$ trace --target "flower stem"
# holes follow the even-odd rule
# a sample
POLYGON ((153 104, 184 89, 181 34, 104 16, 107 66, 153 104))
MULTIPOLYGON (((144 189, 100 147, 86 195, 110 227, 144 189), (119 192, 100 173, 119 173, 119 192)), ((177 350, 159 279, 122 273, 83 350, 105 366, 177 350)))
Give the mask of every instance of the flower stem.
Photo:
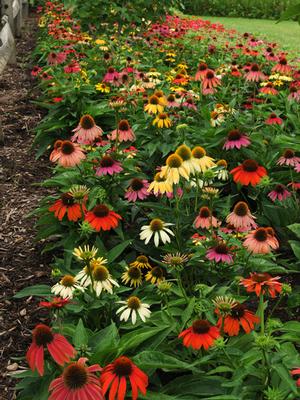
POLYGON ((260 323, 261 335, 264 335, 265 331, 264 310, 264 296, 262 292, 260 295, 259 309, 260 319, 260 323))

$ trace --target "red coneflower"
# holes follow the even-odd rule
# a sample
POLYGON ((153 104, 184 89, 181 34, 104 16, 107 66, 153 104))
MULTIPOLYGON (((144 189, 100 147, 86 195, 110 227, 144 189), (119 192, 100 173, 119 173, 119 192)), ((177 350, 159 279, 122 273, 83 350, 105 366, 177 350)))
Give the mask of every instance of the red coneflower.
MULTIPOLYGON (((295 369, 290 372, 292 376, 296 375, 300 375, 300 368, 296 369, 295 369)), ((300 386, 300 377, 299 377, 296 382, 296 384, 299 388, 300 386)))
POLYGON ((202 346, 206 350, 214 344, 215 339, 221 336, 219 330, 216 326, 213 326, 206 320, 199 319, 194 321, 191 327, 187 329, 180 333, 178 337, 183 339, 183 345, 187 347, 191 347, 196 350, 200 349, 202 346))
POLYGON ((102 370, 102 368, 97 364, 87 367, 84 365, 88 358, 81 358, 76 362, 72 363, 65 368, 62 375, 52 381, 49 387, 49 391, 52 392, 48 399, 50 400, 105 400, 99 378, 94 373, 102 370))
POLYGON ((273 83, 272 82, 268 82, 264 87, 260 88, 260 90, 259 91, 264 94, 271 95, 277 95, 278 93, 278 92, 274 87, 273 83))
POLYGON ((233 129, 228 132, 227 137, 227 138, 224 145, 223 144, 223 149, 229 150, 235 148, 239 149, 242 147, 246 147, 250 145, 251 143, 248 137, 244 134, 238 129, 233 129))
POLYGON ((281 125, 283 122, 283 120, 274 113, 271 113, 267 119, 266 119, 265 123, 269 125, 281 125))
POLYGON ((67 73, 76 73, 80 72, 81 68, 80 69, 80 65, 77 61, 73 60, 71 63, 64 67, 64 72, 67 73))
POLYGON ((72 345, 69 343, 65 337, 59 334, 52 332, 51 328, 43 324, 38 324, 33 331, 33 340, 26 354, 26 358, 29 365, 33 372, 36 368, 41 377, 44 373, 44 346, 46 346, 50 354, 56 363, 60 365, 63 365, 68 362, 75 356, 76 352, 72 345))
POLYGON ((110 140, 116 140, 120 142, 130 141, 134 141, 135 139, 135 135, 127 120, 126 121, 125 119, 120 121, 118 125, 118 129, 113 130, 109 136, 110 140))
POLYGON ((284 185, 280 184, 277 184, 273 190, 268 194, 268 196, 273 202, 276 200, 282 201, 291 196, 291 193, 286 189, 284 185))
POLYGON ((195 220, 194 219, 194 224, 196 228, 208 229, 212 226, 216 228, 220 225, 220 222, 212 215, 210 209, 205 206, 200 208, 199 213, 195 220))
POLYGON ((100 166, 96 168, 96 175, 99 176, 106 175, 110 175, 112 176, 113 174, 121 172, 123 169, 120 162, 115 160, 109 155, 104 155, 100 161, 100 166))
POLYGON ((72 131, 76 133, 72 136, 71 140, 74 142, 76 141, 81 144, 91 144, 93 143, 95 139, 100 138, 103 132, 103 131, 100 127, 96 125, 94 118, 91 115, 87 114, 82 116, 78 125, 78 126, 72 131))
POLYGON ((87 212, 85 216, 85 221, 89 222, 90 225, 97 231, 103 230, 105 231, 113 229, 118 226, 118 220, 122 219, 120 215, 110 210, 107 206, 103 204, 98 204, 100 205, 95 206, 92 210, 87 212))
POLYGON ((70 300, 59 297, 55 297, 50 301, 40 301, 39 306, 39 307, 43 307, 49 309, 58 309, 62 308, 66 305, 70 303, 70 300))
POLYGON ((243 285, 248 293, 255 292, 258 297, 262 294, 268 293, 272 298, 276 297, 276 292, 281 294, 282 288, 282 284, 278 280, 281 278, 277 276, 273 277, 267 273, 250 273, 250 277, 241 279, 240 284, 243 285))
POLYGON ((250 252, 257 254, 267 254, 279 247, 279 244, 275 236, 270 234, 271 232, 266 228, 260 227, 255 230, 248 233, 243 244, 244 247, 250 252))
POLYGON ((278 159, 277 164, 279 165, 283 165, 290 166, 294 167, 300 163, 300 157, 298 157, 296 156, 294 151, 290 149, 286 149, 281 157, 278 159))
MULTIPOLYGON (((241 326, 247 334, 251 332, 255 327, 254 324, 259 323, 260 319, 250 311, 246 307, 244 304, 236 303, 231 309, 229 314, 223 317, 220 317, 217 323, 217 326, 220 330, 223 324, 223 331, 230 336, 238 336, 241 326)), ((216 310, 216 313, 219 314, 218 310, 216 310)))
POLYGON ((138 393, 140 392, 144 395, 146 395, 146 389, 148 385, 148 376, 141 370, 127 357, 121 356, 112 363, 106 366, 103 370, 100 379, 104 394, 109 390, 109 400, 115 400, 116 398, 119 400, 124 400, 126 395, 127 389, 127 382, 131 386, 132 394, 132 400, 136 400, 138 397, 138 393))
POLYGON ((54 162, 58 162, 58 164, 64 167, 73 167, 79 164, 86 157, 80 145, 70 142, 72 141, 66 140, 63 141, 59 140, 54 143, 54 149, 50 155, 50 161, 54 162))
POLYGON ((54 213, 55 217, 59 219, 61 221, 67 212, 68 221, 73 221, 75 222, 83 216, 81 211, 86 212, 85 204, 81 205, 75 202, 74 198, 71 193, 64 193, 60 196, 62 197, 56 201, 53 205, 49 207, 49 211, 54 213))
POLYGON ((261 71, 260 70, 259 65, 254 63, 254 64, 251 65, 249 72, 248 71, 245 75, 245 79, 248 81, 252 82, 256 82, 261 81, 266 79, 266 78, 265 74, 261 71))
POLYGON ((34 77, 39 75, 42 71, 42 68, 38 66, 34 66, 31 72, 31 76, 35 76, 34 77))
POLYGON ((277 73, 284 75, 288 75, 291 73, 292 69, 288 64, 288 63, 285 57, 281 57, 279 60, 278 64, 277 64, 272 68, 272 72, 274 73, 278 72, 277 73))
POLYGON ((242 164, 230 171, 230 172, 233 176, 234 183, 235 182, 247 186, 250 184, 255 187, 267 173, 266 169, 258 164, 255 160, 249 159, 245 160, 242 164))
POLYGON ((257 225, 254 220, 255 218, 251 213, 247 204, 246 202, 240 201, 234 207, 233 211, 227 216, 226 221, 227 223, 231 225, 236 229, 241 230, 239 231, 250 230, 251 228, 255 228, 258 226, 257 225))

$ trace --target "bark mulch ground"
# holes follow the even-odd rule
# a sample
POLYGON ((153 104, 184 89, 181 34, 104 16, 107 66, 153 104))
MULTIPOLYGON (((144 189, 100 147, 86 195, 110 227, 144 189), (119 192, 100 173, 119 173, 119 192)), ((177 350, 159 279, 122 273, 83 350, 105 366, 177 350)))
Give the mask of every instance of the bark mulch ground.
POLYGON ((28 65, 30 54, 35 46, 36 17, 30 16, 26 22, 22 38, 17 42, 17 64, 7 66, 0 78, 0 112, 5 138, 4 145, 0 147, 0 186, 1 190, 0 241, 0 377, 0 400, 15 400, 14 386, 17 380, 10 378, 10 373, 27 365, 22 359, 31 340, 31 330, 38 321, 45 320, 45 314, 39 311, 37 301, 31 298, 19 300, 12 299, 13 295, 24 287, 40 283, 49 283, 49 267, 50 257, 46 255, 41 255, 42 244, 35 244, 34 219, 26 217, 37 205, 40 199, 48 192, 44 189, 36 185, 50 175, 48 158, 36 160, 34 151, 31 147, 33 140, 32 130, 42 118, 42 111, 30 102, 38 95, 32 92, 33 83, 28 65))

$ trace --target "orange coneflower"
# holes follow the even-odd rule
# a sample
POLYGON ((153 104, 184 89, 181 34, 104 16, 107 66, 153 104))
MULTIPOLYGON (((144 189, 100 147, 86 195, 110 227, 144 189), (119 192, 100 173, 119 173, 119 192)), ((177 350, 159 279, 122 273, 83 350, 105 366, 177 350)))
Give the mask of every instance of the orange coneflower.
POLYGON ((117 227, 119 222, 118 220, 121 219, 121 216, 113 211, 110 210, 107 206, 103 204, 98 204, 100 205, 95 206, 92 210, 87 212, 85 216, 85 221, 89 222, 90 225, 97 231, 103 230, 106 231, 117 227))
POLYGON ((255 230, 248 233, 243 244, 249 252, 256 254, 266 254, 270 253, 272 249, 276 250, 279 246, 278 242, 274 235, 275 234, 271 234, 270 228, 266 228, 260 227, 255 230))
POLYGON ((267 291, 272 298, 276 297, 276 292, 281 294, 282 288, 282 284, 278 280, 281 278, 277 276, 273 277, 267 273, 250 273, 250 277, 241 279, 240 284, 244 286, 247 292, 252 293, 250 292, 255 292, 258 297, 261 294, 265 294, 267 291))
POLYGON ((191 347, 196 350, 200 349, 202 346, 206 350, 214 344, 215 339, 221 336, 219 330, 216 326, 212 326, 207 320, 199 320, 194 321, 191 327, 185 330, 179 334, 179 338, 183 337, 183 345, 187 347, 191 347))
POLYGON ((233 176, 233 178, 236 183, 240 183, 247 186, 250 184, 253 186, 255 186, 259 183, 262 178, 263 177, 267 175, 267 173, 266 169, 258 164, 255 160, 249 159, 245 160, 242 164, 235 168, 230 171, 230 172, 233 176))
MULTIPOLYGON (((259 323, 260 319, 247 309, 245 305, 236 302, 231 309, 229 314, 223 317, 220 317, 217 323, 217 326, 220 330, 223 324, 223 331, 230 336, 238 336, 241 326, 247 334, 251 332, 254 328, 254 323, 259 323)), ((215 313, 220 314, 217 309, 215 313)))
POLYGON ((133 363, 129 358, 124 356, 119 356, 113 363, 109 364, 103 369, 100 380, 104 394, 106 394, 109 390, 109 400, 115 400, 116 398, 119 400, 124 400, 126 396, 127 388, 127 381, 131 387, 132 393, 132 400, 137 400, 139 391, 144 395, 146 394, 146 389, 148 385, 148 376, 133 363))
POLYGON ((63 141, 59 140, 54 143, 54 149, 50 155, 50 161, 54 162, 58 162, 58 164, 64 167, 72 167, 78 165, 86 157, 82 149, 79 144, 72 143, 71 141, 67 140, 63 141))
POLYGON ((80 204, 75 202, 74 198, 71 193, 64 193, 60 196, 62 197, 56 201, 53 205, 49 207, 49 211, 54 213, 55 217, 59 219, 61 221, 67 212, 67 215, 69 221, 73 221, 75 222, 82 217, 82 211, 86 212, 85 204, 80 205, 80 204))

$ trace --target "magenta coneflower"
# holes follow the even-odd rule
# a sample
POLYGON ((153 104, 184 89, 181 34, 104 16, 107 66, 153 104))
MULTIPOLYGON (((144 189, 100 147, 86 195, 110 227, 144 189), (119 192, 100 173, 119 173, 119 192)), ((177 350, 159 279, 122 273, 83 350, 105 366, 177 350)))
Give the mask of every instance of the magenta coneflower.
POLYGON ((279 73, 283 75, 288 75, 291 73, 292 69, 288 64, 286 59, 285 57, 281 57, 279 60, 278 64, 277 64, 272 68, 272 72, 279 73))
POLYGON ((271 125, 281 125, 283 122, 283 120, 274 113, 271 113, 265 122, 266 124, 271 125))
POLYGON ((130 141, 134 141, 135 139, 135 135, 127 120, 123 120, 119 121, 118 125, 118 129, 113 130, 110 135, 109 138, 112 140, 116 140, 120 142, 130 141))
POLYGON ((273 190, 268 194, 268 196, 273 202, 276 200, 282 201, 291 196, 291 193, 286 189, 284 185, 280 184, 277 184, 273 190))
POLYGON ((248 81, 252 82, 256 82, 261 81, 266 79, 266 78, 265 74, 261 71, 260 70, 258 65, 256 64, 252 64, 249 71, 245 75, 245 79, 248 81))
POLYGON ((248 137, 237 129, 235 129, 228 132, 226 141, 224 145, 223 144, 223 149, 229 150, 235 148, 239 149, 242 147, 246 147, 250 145, 251 143, 248 137))
POLYGON ((119 74, 113 67, 109 67, 103 79, 103 82, 109 82, 113 83, 117 80, 119 79, 119 74))
POLYGON ((100 161, 100 166, 96 168, 96 174, 97 176, 108 175, 113 175, 113 174, 121 172, 123 169, 120 162, 115 160, 110 156, 108 155, 104 155, 100 161))
POLYGON ((78 125, 78 126, 72 131, 76 133, 72 136, 71 140, 74 142, 76 141, 81 144, 92 144, 96 138, 98 138, 102 136, 103 130, 98 126, 96 124, 93 117, 91 115, 87 114, 82 116, 78 125))
POLYGON ((230 250, 226 244, 227 243, 221 242, 215 246, 209 249, 208 250, 205 257, 211 261, 228 263, 229 264, 233 262, 233 257, 231 253, 230 255, 230 250))
POLYGON ((241 230, 249 230, 253 228, 256 229, 257 225, 254 220, 255 218, 251 213, 247 204, 248 203, 242 202, 244 201, 239 201, 234 207, 233 211, 227 216, 226 221, 226 222, 232 226, 236 229, 241 230))
POLYGON ((212 226, 216 228, 220 225, 220 222, 212 215, 210 209, 205 206, 200 208, 199 213, 195 220, 194 219, 194 224, 196 228, 208 229, 212 226))
POLYGON ((290 149, 286 149, 281 157, 278 159, 277 164, 280 165, 284 165, 293 167, 297 166, 300 162, 300 157, 295 156, 295 152, 294 151, 290 149))
POLYGON ((130 201, 134 202, 138 200, 143 200, 149 196, 150 194, 147 190, 149 186, 149 184, 147 180, 142 180, 137 178, 133 178, 130 184, 130 185, 125 194, 125 198, 129 201, 130 201))

